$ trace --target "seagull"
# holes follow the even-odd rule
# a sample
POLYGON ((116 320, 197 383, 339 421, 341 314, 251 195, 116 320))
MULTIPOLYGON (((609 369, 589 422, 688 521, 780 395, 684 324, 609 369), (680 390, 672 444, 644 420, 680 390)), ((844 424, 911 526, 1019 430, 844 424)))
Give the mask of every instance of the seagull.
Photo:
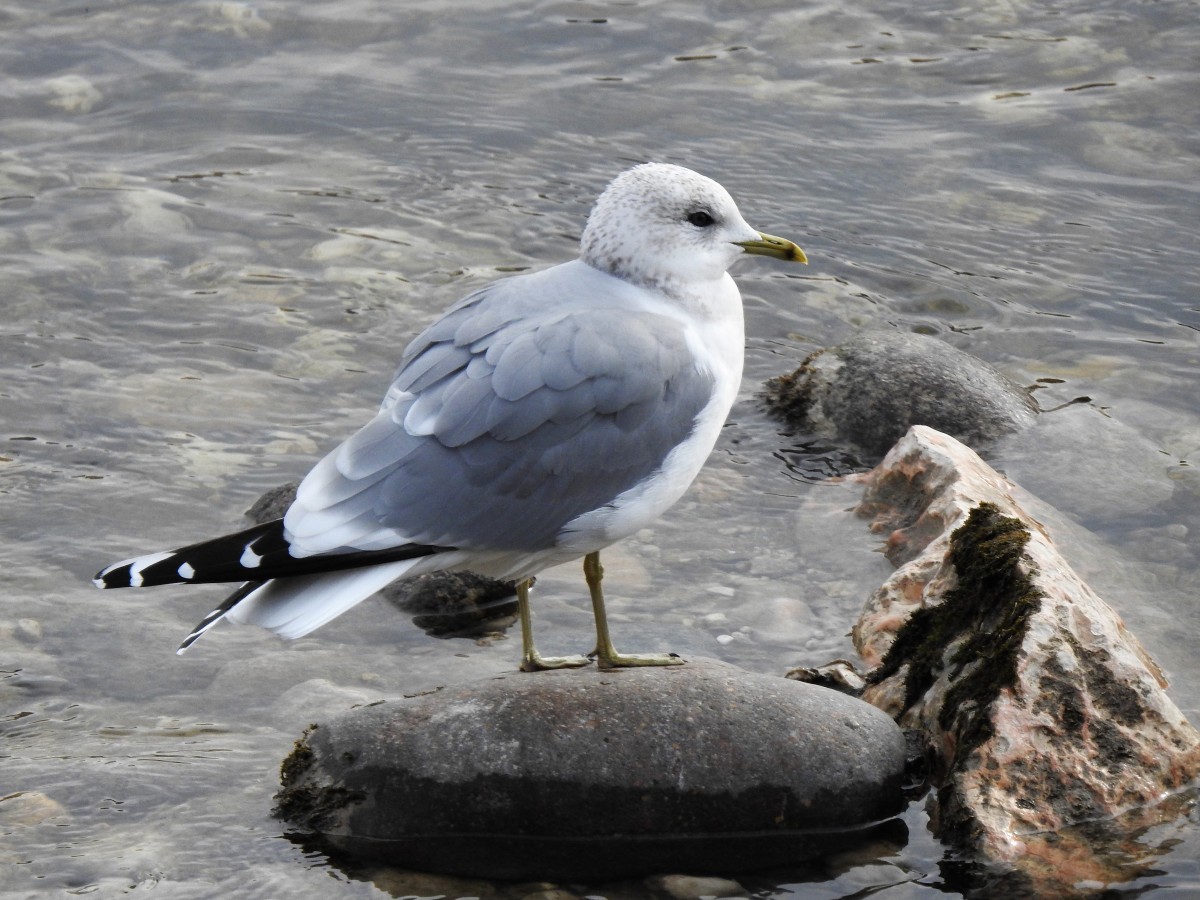
POLYGON ((585 665, 593 657, 600 668, 680 664, 677 654, 620 654, 612 645, 605 612, 599 551, 653 522, 683 495, 709 456, 739 390, 745 352, 741 296, 727 269, 746 253, 806 264, 805 254, 795 243, 752 229, 723 186, 681 166, 646 162, 619 174, 601 194, 587 220, 578 260, 492 282, 454 305, 409 343, 377 415, 313 467, 283 518, 179 549, 122 560, 101 570, 93 581, 98 588, 241 582, 241 586, 196 626, 179 647, 180 654, 221 620, 258 625, 289 639, 309 634, 399 577, 464 569, 516 583, 523 647, 520 669, 530 671, 585 665), (581 558, 593 608, 597 643, 589 656, 542 657, 535 647, 529 605, 532 578, 545 568, 581 558))

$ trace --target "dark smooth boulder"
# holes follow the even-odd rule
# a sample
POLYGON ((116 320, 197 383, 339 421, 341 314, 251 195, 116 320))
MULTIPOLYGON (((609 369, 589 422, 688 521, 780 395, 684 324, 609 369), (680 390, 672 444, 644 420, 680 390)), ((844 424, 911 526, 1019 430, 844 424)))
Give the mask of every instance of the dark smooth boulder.
POLYGON ((920 334, 903 332, 869 332, 855 337, 841 345, 812 353, 795 372, 767 381, 765 397, 768 408, 796 427, 841 438, 876 456, 881 456, 914 425, 926 425, 977 448, 1032 424, 1039 409, 1027 390, 1017 385, 987 363, 940 340, 920 334))
POLYGON ((887 715, 863 702, 835 691, 772 676, 755 675, 712 660, 692 660, 680 667, 517 673, 360 708, 310 729, 285 764, 276 814, 346 853, 411 868, 493 878, 604 879, 659 872, 728 873, 784 864, 854 843, 900 811, 906 751, 902 732, 887 715))

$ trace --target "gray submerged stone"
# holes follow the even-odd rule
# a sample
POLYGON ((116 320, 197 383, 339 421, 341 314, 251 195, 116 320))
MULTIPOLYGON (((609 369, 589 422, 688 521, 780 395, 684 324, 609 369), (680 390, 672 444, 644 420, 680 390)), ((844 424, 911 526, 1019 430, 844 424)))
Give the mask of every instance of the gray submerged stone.
POLYGON ((515 582, 498 580, 471 572, 434 572, 401 580, 382 589, 383 596, 402 610, 413 615, 413 623, 433 637, 466 637, 504 630, 516 621, 518 613, 515 582))
POLYGON ((838 346, 812 353, 795 372, 768 381, 766 399, 770 408, 796 426, 848 440, 872 455, 882 455, 914 425, 926 425, 977 448, 1033 424, 1038 408, 1027 390, 1019 386, 985 362, 933 337, 906 332, 869 332, 838 346))
POLYGON ((244 514, 258 525, 283 517, 294 500, 299 486, 299 481, 292 481, 266 491, 244 514))
POLYGON ((906 741, 890 717, 853 697, 784 678, 751 674, 712 660, 693 660, 682 667, 518 673, 352 710, 311 729, 285 762, 276 815, 346 853, 416 869, 492 878, 604 879, 662 872, 725 874, 802 860, 902 824, 884 822, 901 810, 906 741))

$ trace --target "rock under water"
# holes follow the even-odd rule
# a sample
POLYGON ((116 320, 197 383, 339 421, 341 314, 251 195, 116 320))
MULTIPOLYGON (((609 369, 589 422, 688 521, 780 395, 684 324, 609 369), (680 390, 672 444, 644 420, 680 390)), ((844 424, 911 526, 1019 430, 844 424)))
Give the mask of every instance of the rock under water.
POLYGON ((764 397, 770 410, 798 427, 848 441, 878 459, 913 425, 929 426, 978 447, 1033 424, 1038 408, 1029 393, 985 362, 938 339, 915 333, 878 331, 858 335, 843 344, 812 353, 795 372, 769 380, 764 397))

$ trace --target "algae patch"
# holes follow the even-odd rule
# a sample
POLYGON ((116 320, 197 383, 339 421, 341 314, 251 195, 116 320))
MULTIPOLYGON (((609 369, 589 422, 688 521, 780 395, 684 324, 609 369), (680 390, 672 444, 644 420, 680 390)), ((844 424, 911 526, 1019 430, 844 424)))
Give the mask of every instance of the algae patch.
POLYGON ((916 611, 901 628, 878 669, 868 677, 875 684, 905 668, 905 710, 911 708, 944 673, 951 683, 941 706, 938 726, 958 734, 956 753, 961 759, 993 735, 989 707, 1003 689, 1016 690, 1018 660, 1031 618, 1044 596, 1032 581, 1029 562, 1023 553, 1031 534, 1018 519, 1004 516, 994 504, 984 503, 972 510, 965 522, 951 534, 949 557, 957 574, 957 585, 946 593, 941 603, 916 611), (947 649, 957 644, 948 660, 947 649))
POLYGON ((317 832, 325 832, 335 825, 340 815, 349 805, 364 799, 363 793, 332 785, 315 783, 308 775, 316 760, 310 739, 319 726, 313 724, 295 741, 292 753, 282 762, 280 769, 281 789, 275 796, 276 804, 272 812, 275 817, 302 828, 317 832))
POLYGON ((294 742, 292 753, 281 762, 280 771, 281 784, 284 788, 288 788, 298 783, 313 763, 313 752, 308 743, 309 736, 318 729, 318 725, 314 723, 306 729, 301 737, 294 742))
POLYGON ((810 425, 810 414, 816 403, 814 380, 816 369, 813 361, 826 350, 818 350, 806 357, 795 371, 774 377, 766 381, 760 397, 769 412, 794 427, 804 428, 810 425))

